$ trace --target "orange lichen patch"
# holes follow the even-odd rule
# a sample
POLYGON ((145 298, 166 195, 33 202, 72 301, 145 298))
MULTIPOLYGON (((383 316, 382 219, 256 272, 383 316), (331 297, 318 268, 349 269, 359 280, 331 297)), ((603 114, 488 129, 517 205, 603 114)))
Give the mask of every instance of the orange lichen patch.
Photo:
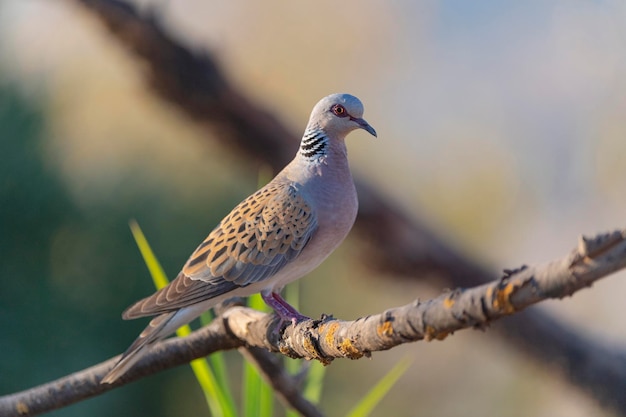
MULTIPOLYGON (((327 345, 332 346, 334 342, 334 337, 336 332, 339 327, 339 323, 335 322, 332 322, 327 325, 329 327, 324 336, 324 340, 327 345)), ((324 325, 320 327, 320 333, 324 332, 324 327, 326 327, 326 325, 324 325)))
POLYGON ((446 297, 444 300, 443 304, 445 308, 449 308, 448 309, 453 307, 455 303, 455 301, 454 299, 450 297, 446 297))
POLYGON ((339 346, 339 349, 344 356, 350 359, 357 359, 362 358, 364 354, 357 349, 353 344, 351 340, 347 339, 344 339, 339 346))
POLYGON ((377 326, 377 333, 379 337, 389 337, 393 335, 393 327, 391 321, 386 321, 377 326))
POLYGON ((17 411, 19 415, 28 415, 29 413, 29 408, 27 404, 21 401, 16 404, 16 411, 17 411))
MULTIPOLYGON (((494 308, 508 314, 514 313, 516 311, 515 307, 511 304, 510 299, 511 296, 518 287, 512 283, 508 283, 503 287, 495 289, 495 293, 492 299, 493 301, 492 303, 494 308)), ((489 291, 488 294, 489 297, 489 291)))
POLYGON ((451 332, 443 331, 439 331, 433 327, 431 326, 426 326, 426 330, 424 336, 424 340, 429 341, 435 340, 439 340, 440 341, 445 339, 450 333, 451 332))
POLYGON ((318 358, 320 356, 313 341, 309 338, 305 338, 303 341, 303 346, 305 350, 310 356, 314 358, 318 358))

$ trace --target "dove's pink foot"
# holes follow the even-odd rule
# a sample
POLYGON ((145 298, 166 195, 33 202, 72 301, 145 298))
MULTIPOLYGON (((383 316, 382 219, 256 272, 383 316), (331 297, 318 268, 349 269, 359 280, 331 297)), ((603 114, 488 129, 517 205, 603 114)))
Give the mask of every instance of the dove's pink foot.
POLYGON ((310 319, 309 317, 305 316, 300 313, 280 296, 280 294, 273 292, 268 292, 262 291, 261 295, 266 304, 272 308, 280 318, 281 320, 286 322, 290 322, 295 325, 297 322, 310 319))

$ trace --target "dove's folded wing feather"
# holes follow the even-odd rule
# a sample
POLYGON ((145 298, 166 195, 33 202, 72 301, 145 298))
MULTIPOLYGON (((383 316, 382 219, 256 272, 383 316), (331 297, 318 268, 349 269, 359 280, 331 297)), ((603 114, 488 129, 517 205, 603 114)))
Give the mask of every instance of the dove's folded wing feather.
POLYGON ((151 296, 139 301, 124 312, 123 317, 128 319, 159 314, 189 306, 227 293, 234 290, 272 277, 288 263, 299 255, 317 229, 317 221, 312 209, 295 184, 286 182, 276 182, 269 184, 249 197, 237 206, 209 235, 205 240, 192 254, 177 278, 168 285, 151 296))

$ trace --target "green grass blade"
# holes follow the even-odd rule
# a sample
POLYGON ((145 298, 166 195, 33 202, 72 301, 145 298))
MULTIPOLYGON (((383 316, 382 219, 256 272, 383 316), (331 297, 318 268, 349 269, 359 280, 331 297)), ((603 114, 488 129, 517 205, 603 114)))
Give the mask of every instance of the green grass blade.
MULTIPOLYGON (((203 392, 207 402, 211 414, 215 417, 236 417, 237 415, 232 395, 224 392, 229 390, 227 386, 220 386, 209 365, 208 361, 204 358, 200 358, 190 362, 190 365, 203 392)), ((133 220, 130 223, 131 232, 146 264, 157 289, 164 288, 169 282, 163 270, 163 269, 158 261, 137 222, 133 220)), ((178 329, 176 333, 180 338, 191 334, 191 329, 187 324, 178 329)))
POLYGON ((243 388, 242 392, 243 398, 243 408, 245 416, 254 416, 257 412, 260 402, 260 385, 261 381, 256 370, 252 364, 246 360, 244 360, 243 373, 243 388))
POLYGON ((205 358, 198 358, 189 363, 202 390, 210 410, 212 416, 235 417, 237 414, 235 408, 231 408, 227 398, 222 390, 219 386, 212 372, 208 362, 205 358))
POLYGON ((367 417, 371 412, 379 403, 382 399, 402 375, 407 371, 411 364, 411 362, 408 358, 404 358, 395 365, 366 395, 347 415, 347 417, 367 417))
POLYGON ((139 225, 134 219, 129 222, 130 229, 133 236, 151 276, 157 289, 160 289, 166 286, 169 282, 163 269, 153 252, 139 225))
MULTIPOLYGON (((310 401, 313 404, 317 405, 320 401, 323 389, 323 384, 326 371, 326 367, 317 361, 307 362, 309 367, 302 392, 303 397, 310 401)), ((285 417, 298 417, 300 414, 292 410, 288 410, 285 417)), ((287 361, 301 362, 292 359, 286 358, 287 361)))
POLYGON ((258 412, 257 416, 262 417, 273 417, 274 401, 273 390, 271 386, 261 379, 261 383, 259 389, 259 403, 258 412))
MULTIPOLYGON (((228 376, 226 360, 225 357, 224 352, 219 351, 212 354, 207 358, 215 376, 218 386, 222 387, 225 398, 228 403, 228 409, 236 410, 235 402, 228 376)), ((200 321, 202 326, 208 325, 214 317, 211 311, 207 311, 200 316, 200 321)))
MULTIPOLYGON (((299 310, 299 296, 300 294, 299 281, 295 281, 289 285, 285 288, 285 300, 297 310, 299 310)), ((290 374, 295 375, 301 370, 302 364, 302 360, 297 359, 293 359, 285 357, 283 360, 285 368, 290 374)), ((286 417, 298 417, 300 414, 295 411, 289 408, 286 412, 286 417)), ((307 373, 305 384, 307 384, 310 377, 307 373)))
POLYGON ((308 371, 307 379, 304 388, 303 393, 304 397, 310 401, 314 404, 318 404, 321 398, 323 387, 323 383, 325 375, 327 368, 319 362, 315 361, 310 363, 310 367, 308 371))
MULTIPOLYGON (((309 366, 303 388, 303 396, 314 404, 318 404, 320 400, 323 388, 323 384, 326 368, 320 363, 315 361, 305 363, 309 366)), ((300 281, 295 281, 285 288, 285 298, 292 306, 298 310, 300 309, 300 281)), ((292 375, 300 372, 303 365, 303 360, 298 360, 289 358, 285 358, 285 367, 292 375)), ((300 414, 292 410, 288 410, 285 417, 298 417, 300 414)))
POLYGON ((288 417, 298 417, 301 415, 297 412, 292 410, 293 409, 288 409, 290 410, 287 410, 285 416, 288 417))
POLYGON ((210 368, 212 369, 216 379, 218 386, 222 387, 223 392, 226 400, 229 404, 229 408, 235 410, 235 403, 230 386, 229 380, 227 374, 227 366, 225 356, 222 352, 216 352, 207 357, 210 364, 210 368))
MULTIPOLYGON (((255 366, 247 361, 244 361, 243 376, 244 387, 242 392, 243 398, 243 408, 246 416, 269 417, 273 417, 273 405, 274 405, 272 388, 264 381, 255 366)), ((267 311, 267 307, 259 294, 256 294, 248 298, 248 304, 251 308, 262 311, 267 311)))

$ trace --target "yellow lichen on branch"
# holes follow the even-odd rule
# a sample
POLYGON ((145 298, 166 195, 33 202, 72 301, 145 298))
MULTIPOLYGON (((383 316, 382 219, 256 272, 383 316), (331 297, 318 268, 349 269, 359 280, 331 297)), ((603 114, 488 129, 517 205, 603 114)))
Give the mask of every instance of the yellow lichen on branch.
POLYGON ((513 282, 508 282, 503 286, 499 285, 492 291, 488 291, 488 297, 490 296, 492 299, 492 304, 495 309, 505 314, 511 314, 516 311, 515 307, 511 304, 510 299, 511 295, 520 287, 513 282))
POLYGON ((449 309, 453 307, 455 303, 455 300, 451 297, 453 297, 453 294, 451 294, 451 295, 445 298, 443 302, 444 307, 449 309))
POLYGON ((376 330, 377 334, 380 338, 389 337, 393 335, 393 327, 391 321, 385 321, 381 324, 377 325, 376 330))
POLYGON ((339 349, 346 358, 353 359, 359 359, 365 355, 357 348, 356 348, 351 340, 346 338, 339 345, 339 349))
POLYGON ((447 331, 440 331, 435 328, 431 326, 426 326, 426 330, 424 334, 424 340, 427 341, 438 340, 440 341, 445 339, 451 332, 447 331))

